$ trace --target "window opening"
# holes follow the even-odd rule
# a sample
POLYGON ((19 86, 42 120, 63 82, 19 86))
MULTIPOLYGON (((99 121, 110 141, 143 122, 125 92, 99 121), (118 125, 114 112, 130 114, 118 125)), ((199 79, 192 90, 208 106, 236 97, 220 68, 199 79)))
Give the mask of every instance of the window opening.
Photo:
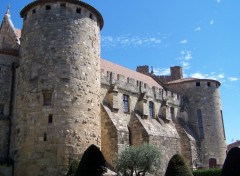
POLYGON ((45 131, 44 136, 44 141, 47 141, 47 133, 45 131))
POLYGON ((51 114, 49 114, 48 118, 48 122, 49 124, 53 123, 53 115, 51 114))
POLYGON ((52 91, 44 91, 43 94, 43 103, 45 106, 49 106, 52 105, 52 91))
POLYGON ((2 104, 0 104, 0 115, 4 115, 4 105, 2 104))
POLYGON ((149 116, 150 118, 154 118, 154 103, 151 101, 149 101, 149 116))
POLYGON ((203 124, 202 117, 202 113, 200 109, 197 110, 198 123, 199 131, 199 135, 200 139, 204 139, 204 133, 203 124))
POLYGON ((76 8, 76 13, 77 13, 81 14, 81 8, 76 8))
POLYGON ((210 87, 211 87, 211 83, 209 82, 207 82, 207 86, 210 87))
POLYGON ((91 14, 89 15, 90 19, 93 19, 93 15, 91 14))
POLYGON ((51 8, 51 6, 49 5, 47 5, 45 6, 46 10, 50 10, 51 8))
POLYGON ((33 9, 32 12, 32 14, 35 14, 36 13, 36 9, 33 9))
POLYGON ((174 108, 172 107, 171 106, 170 111, 171 119, 174 120, 174 108))
POLYGON ((61 3, 60 6, 62 8, 66 8, 66 4, 65 3, 61 3))
POLYGON ((129 112, 129 96, 124 94, 123 95, 123 112, 129 112))
POLYGON ((196 82, 196 86, 199 87, 200 86, 200 82, 196 82))

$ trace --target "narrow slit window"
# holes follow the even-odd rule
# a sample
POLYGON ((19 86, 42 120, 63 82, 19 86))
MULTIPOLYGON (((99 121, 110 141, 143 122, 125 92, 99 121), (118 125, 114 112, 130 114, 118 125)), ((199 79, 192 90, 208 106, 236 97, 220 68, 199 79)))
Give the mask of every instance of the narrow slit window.
POLYGON ((4 115, 4 105, 2 104, 0 104, 0 115, 4 115))
POLYGON ((49 114, 48 119, 48 123, 51 124, 53 123, 53 115, 51 114, 49 114))
POLYGON ((76 13, 77 13, 81 14, 81 8, 76 8, 76 13))
POLYGON ((129 112, 129 96, 124 94, 123 97, 123 112, 129 112))
POLYGON ((173 106, 172 108, 171 106, 170 111, 171 119, 174 120, 174 114, 175 114, 173 106))
POLYGON ((45 131, 44 136, 44 141, 47 141, 47 133, 45 131))
POLYGON ((151 101, 149 101, 149 116, 150 118, 154 118, 154 103, 151 101))
POLYGON ((202 113, 200 109, 198 109, 197 112, 198 121, 199 135, 200 139, 204 139, 204 131, 202 117, 202 113))

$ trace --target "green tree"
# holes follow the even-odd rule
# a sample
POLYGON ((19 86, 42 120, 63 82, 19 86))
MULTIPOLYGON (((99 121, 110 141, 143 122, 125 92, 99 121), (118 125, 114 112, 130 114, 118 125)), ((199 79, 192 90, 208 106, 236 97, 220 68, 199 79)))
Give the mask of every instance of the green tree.
POLYGON ((157 172, 160 166, 160 153, 158 149, 154 146, 149 144, 144 144, 138 147, 131 146, 127 148, 122 152, 120 154, 117 161, 117 172, 125 176, 131 176, 134 174, 137 176, 145 176, 146 172, 151 173, 157 172))
POLYGON ((175 154, 170 160, 168 164, 168 166, 166 171, 165 176, 193 176, 192 172, 191 171, 185 162, 182 156, 178 154, 175 154))
POLYGON ((230 149, 225 160, 222 170, 221 176, 240 176, 240 148, 236 147, 235 147, 231 149, 230 149))

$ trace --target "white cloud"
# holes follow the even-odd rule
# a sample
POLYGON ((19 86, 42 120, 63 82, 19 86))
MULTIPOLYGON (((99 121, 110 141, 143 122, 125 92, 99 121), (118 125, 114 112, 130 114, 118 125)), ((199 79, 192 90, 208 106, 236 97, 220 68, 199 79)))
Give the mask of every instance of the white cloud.
POLYGON ((211 20, 209 24, 212 25, 214 24, 214 20, 211 20))
POLYGON ((190 63, 185 61, 182 61, 181 63, 184 70, 189 69, 190 69, 190 63))
POLYGON ((183 40, 182 41, 181 39, 180 44, 187 44, 188 41, 185 39, 183 40))
POLYGON ((165 46, 162 41, 165 40, 166 40, 166 35, 157 33, 158 34, 152 34, 154 35, 147 34, 143 36, 138 36, 126 35, 114 37, 112 36, 102 36, 101 40, 102 46, 103 47, 119 47, 123 48, 128 47, 160 47, 165 46))
POLYGON ((199 26, 195 28, 195 32, 197 32, 201 30, 201 27, 199 26))
POLYGON ((153 68, 154 74, 157 75, 170 75, 170 68, 153 68))
POLYGON ((228 80, 232 82, 234 81, 238 81, 239 79, 240 78, 232 77, 228 77, 228 80))
POLYGON ((204 74, 199 72, 195 72, 197 73, 194 73, 190 75, 192 78, 207 79, 211 79, 215 80, 222 81, 225 77, 224 73, 217 74, 214 72, 209 73, 211 74, 204 74))
POLYGON ((185 50, 181 50, 181 55, 180 60, 188 60, 192 59, 192 56, 191 51, 185 50))

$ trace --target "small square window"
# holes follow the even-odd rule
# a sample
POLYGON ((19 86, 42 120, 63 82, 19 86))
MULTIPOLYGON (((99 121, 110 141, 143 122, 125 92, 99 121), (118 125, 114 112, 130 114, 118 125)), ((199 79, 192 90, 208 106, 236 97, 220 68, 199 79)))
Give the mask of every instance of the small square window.
POLYGON ((211 87, 211 83, 209 82, 207 82, 207 86, 210 87, 211 87))
POLYGON ((32 14, 35 14, 36 13, 36 9, 33 9, 32 12, 32 14))
POLYGON ((49 106, 52 105, 52 91, 43 91, 43 103, 45 106, 49 106))
POLYGON ((49 114, 48 118, 48 122, 49 124, 53 123, 53 115, 51 114, 49 114))
POLYGON ((47 5, 45 6, 46 10, 50 10, 51 8, 51 6, 49 5, 47 5))
POLYGON ((81 8, 76 8, 76 13, 77 13, 81 14, 81 8))
POLYGON ((200 82, 196 82, 196 86, 199 87, 200 86, 200 82))
POLYGON ((90 19, 93 19, 93 15, 91 14, 89 15, 90 19))

